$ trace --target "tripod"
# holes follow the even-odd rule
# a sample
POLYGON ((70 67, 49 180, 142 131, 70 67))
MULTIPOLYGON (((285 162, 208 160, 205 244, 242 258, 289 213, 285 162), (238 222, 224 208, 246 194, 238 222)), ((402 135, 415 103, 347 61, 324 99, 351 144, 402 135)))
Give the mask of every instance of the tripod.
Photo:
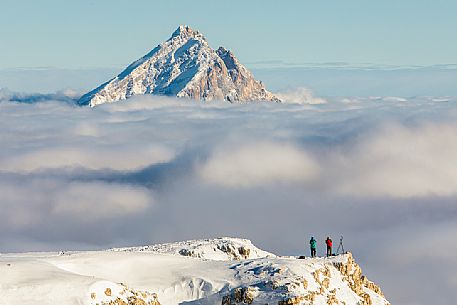
POLYGON ((341 236, 340 239, 339 246, 338 246, 336 254, 338 255, 339 253, 340 255, 340 248, 342 252, 341 253, 342 254, 346 253, 345 252, 343 244, 343 236, 341 236))

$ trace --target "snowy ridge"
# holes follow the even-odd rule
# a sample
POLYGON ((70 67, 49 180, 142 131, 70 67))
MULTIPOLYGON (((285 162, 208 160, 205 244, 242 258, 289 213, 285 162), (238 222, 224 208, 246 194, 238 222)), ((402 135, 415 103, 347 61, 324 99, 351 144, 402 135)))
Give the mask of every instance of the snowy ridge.
POLYGON ((231 102, 262 101, 280 102, 278 98, 266 90, 262 83, 254 79, 253 75, 236 59, 233 53, 221 47, 216 51, 209 46, 207 40, 201 33, 186 26, 180 26, 167 41, 156 47, 146 55, 130 65, 116 77, 84 95, 79 99, 78 104, 92 106, 126 99, 134 95, 153 94, 189 98, 207 101, 216 100, 223 100, 231 102))
POLYGON ((273 258, 276 255, 262 250, 254 246, 250 240, 237 238, 223 237, 222 238, 194 240, 172 243, 161 244, 138 247, 118 248, 110 249, 110 251, 142 252, 144 251, 165 254, 179 255, 211 260, 218 260, 222 261, 227 260, 232 260, 253 259, 269 257, 273 258))
MULTIPOLYGON (((389 304, 379 288, 362 276, 360 267, 354 261, 351 253, 329 258, 310 258, 301 260, 292 258, 279 258, 275 260, 265 260, 265 259, 241 262, 231 267, 236 271, 236 276, 241 279, 242 284, 230 290, 226 293, 219 293, 218 297, 222 294, 222 305, 237 304, 276 304, 281 305, 304 304, 340 304, 369 305, 380 304, 385 305, 389 304)), ((211 302, 196 302, 193 304, 218 304, 211 302)))
POLYGON ((43 305, 49 304, 90 305, 173 305, 184 304, 193 305, 212 304, 225 305, 246 304, 295 305, 293 304, 314 305, 342 304, 349 305, 389 305, 379 287, 366 278, 350 253, 328 258, 305 258, 269 256, 271 254, 256 248, 249 240, 230 238, 221 238, 173 243, 152 246, 115 249, 107 251, 70 252, 58 254, 54 253, 4 254, 0 255, 0 304, 43 305), (245 259, 241 256, 235 260, 229 253, 240 247, 252 250, 252 256, 259 257, 245 259), (195 251, 192 258, 179 252, 184 249, 188 251, 195 251))

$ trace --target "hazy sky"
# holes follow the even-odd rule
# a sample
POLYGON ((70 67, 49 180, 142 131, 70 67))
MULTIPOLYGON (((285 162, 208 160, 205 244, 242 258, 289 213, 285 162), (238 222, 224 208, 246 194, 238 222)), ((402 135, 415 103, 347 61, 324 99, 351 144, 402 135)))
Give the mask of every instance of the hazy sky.
POLYGON ((260 61, 279 60, 290 62, 338 62, 407 65, 427 65, 457 62, 457 42, 455 38, 457 2, 453 0, 401 0, 370 1, 362 0, 330 1, 307 1, 303 0, 277 1, 224 1, 204 0, 200 1, 102 0, 83 0, 73 1, 51 0, 1 0, 0 19, 0 36, 2 43, 0 54, 0 68, 27 67, 61 67, 70 68, 123 67, 169 37, 178 24, 188 24, 204 33, 213 47, 223 45, 235 51, 241 61, 247 63, 260 61))

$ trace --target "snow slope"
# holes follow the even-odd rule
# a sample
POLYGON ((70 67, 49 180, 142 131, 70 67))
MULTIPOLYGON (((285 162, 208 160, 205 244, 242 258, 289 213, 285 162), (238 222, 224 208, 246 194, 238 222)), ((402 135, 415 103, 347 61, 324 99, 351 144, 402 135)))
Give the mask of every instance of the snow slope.
POLYGON ((143 247, 137 247, 86 252, 6 254, 0 255, 0 305, 33 304, 97 304, 136 305, 183 304, 347 304, 383 305, 388 303, 377 286, 363 277, 360 268, 354 263, 351 253, 330 258, 312 258, 298 259, 294 257, 280 257, 274 256, 257 248, 248 240, 228 238, 192 241, 143 247), (252 250, 249 254, 253 258, 233 257, 232 251, 240 248, 252 250), (195 250, 194 255, 183 255, 183 249, 190 251, 195 250))
POLYGON ((77 104, 94 106, 104 103, 124 100, 134 95, 152 94, 190 98, 208 101, 213 100, 225 100, 231 102, 260 101, 270 101, 279 102, 280 100, 266 90, 262 83, 254 79, 253 75, 236 59, 233 53, 221 47, 216 51, 209 46, 207 40, 201 33, 186 26, 180 26, 167 41, 159 45, 143 57, 130 65, 116 77, 81 97, 77 104))

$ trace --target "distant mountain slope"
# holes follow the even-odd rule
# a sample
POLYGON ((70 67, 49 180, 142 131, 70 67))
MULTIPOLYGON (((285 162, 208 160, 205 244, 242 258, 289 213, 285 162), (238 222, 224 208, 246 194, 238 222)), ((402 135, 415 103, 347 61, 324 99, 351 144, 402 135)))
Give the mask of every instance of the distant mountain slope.
POLYGON ((174 305, 182 304, 195 305, 207 304, 230 305, 240 304, 301 305, 330 305, 334 304, 355 305, 389 305, 379 287, 365 277, 350 253, 329 258, 312 258, 298 259, 294 257, 278 257, 257 248, 248 240, 231 238, 220 238, 165 244, 152 246, 81 252, 4 254, 0 255, 0 304, 43 305, 49 304, 88 305, 174 305), (183 254, 181 250, 194 251, 194 255, 183 254), (236 260, 231 254, 236 253, 236 260), (250 256, 259 258, 245 258, 250 256))
POLYGON ((167 41, 156 47, 142 58, 134 62, 116 77, 83 96, 79 99, 78 104, 93 106, 109 102, 124 100, 134 95, 151 94, 189 98, 207 101, 216 100, 224 100, 230 102, 264 101, 279 102, 280 100, 271 93, 266 90, 262 83, 254 79, 253 75, 237 60, 233 53, 221 47, 216 51, 211 48, 202 34, 186 26, 180 26, 167 41))

